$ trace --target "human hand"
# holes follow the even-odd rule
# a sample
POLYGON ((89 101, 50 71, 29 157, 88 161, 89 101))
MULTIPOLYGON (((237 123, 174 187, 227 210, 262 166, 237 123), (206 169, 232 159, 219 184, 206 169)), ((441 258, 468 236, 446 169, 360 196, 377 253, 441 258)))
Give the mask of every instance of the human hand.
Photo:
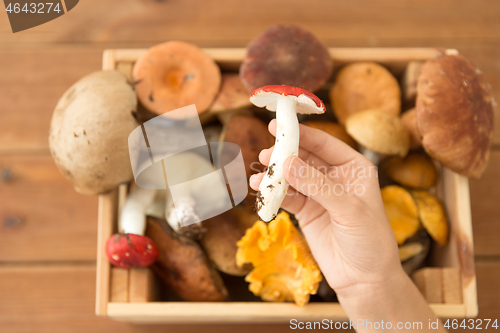
MULTIPOLYGON (((402 274, 396 241, 386 216, 380 192, 377 170, 365 157, 341 141, 320 130, 300 125, 300 142, 299 157, 292 156, 285 161, 283 168, 285 178, 291 185, 281 207, 294 214, 316 260, 328 283, 336 292, 339 297, 360 286, 371 286, 386 285, 402 274)), ((273 147, 262 151, 259 157, 262 164, 268 165, 273 147)), ((260 173, 251 177, 250 186, 257 191, 264 174, 260 173)), ((272 120, 269 125, 270 134, 276 135, 276 121, 272 120)))

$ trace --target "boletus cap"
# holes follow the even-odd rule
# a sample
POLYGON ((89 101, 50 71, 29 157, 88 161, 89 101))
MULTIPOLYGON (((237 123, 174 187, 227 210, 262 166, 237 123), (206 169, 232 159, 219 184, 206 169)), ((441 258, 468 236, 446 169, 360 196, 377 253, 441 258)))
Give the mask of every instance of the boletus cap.
POLYGON ((409 152, 410 136, 408 131, 398 116, 377 109, 373 110, 366 110, 362 112, 356 113, 346 119, 346 132, 350 135, 361 145, 377 153, 385 155, 397 155, 403 157, 409 152))
POLYGON ((413 108, 409 110, 404 112, 401 117, 401 120, 408 130, 410 134, 410 149, 413 149, 421 147, 421 138, 420 133, 417 126, 416 115, 416 110, 417 109, 413 108))
POLYGON ((478 178, 482 175, 488 163, 493 136, 493 112, 492 97, 484 82, 480 71, 467 59, 459 55, 446 55, 440 58, 427 61, 421 68, 417 86, 416 116, 418 129, 422 137, 422 145, 429 155, 454 171, 469 177, 478 178))
POLYGON ((404 159, 398 156, 394 156, 388 159, 384 164, 384 168, 389 178, 402 185, 413 188, 422 188, 427 189, 436 185, 438 174, 433 162, 431 158, 424 153, 418 152, 410 152, 404 159))
POLYGON ((210 112, 220 112, 224 111, 240 109, 251 105, 251 104, 248 98, 248 94, 238 74, 234 73, 226 73, 222 74, 222 78, 220 90, 218 94, 209 109, 210 112))
POLYGON ((355 140, 350 136, 342 126, 336 123, 329 121, 325 122, 321 121, 308 121, 303 123, 303 125, 317 129, 321 130, 351 146, 353 149, 357 149, 357 144, 355 140))
POLYGON ((401 111, 401 91, 397 80, 386 68, 378 64, 371 62, 358 62, 347 65, 340 70, 330 91, 330 99, 332 102, 334 112, 339 122, 343 125, 347 118, 355 113, 370 109, 377 109, 393 115, 399 115, 401 111))
POLYGON ((240 68, 240 76, 248 91, 252 91, 262 86, 269 85, 289 85, 303 88, 310 91, 315 91, 325 84, 332 74, 333 63, 326 46, 310 32, 300 27, 293 25, 278 24, 269 28, 247 45, 247 54, 240 68))
POLYGON ((221 80, 220 69, 214 61, 200 49, 194 45, 179 41, 170 41, 152 47, 136 61, 133 70, 133 78, 138 99, 148 109, 158 115, 195 103, 198 113, 206 111, 211 105, 220 88, 221 80))

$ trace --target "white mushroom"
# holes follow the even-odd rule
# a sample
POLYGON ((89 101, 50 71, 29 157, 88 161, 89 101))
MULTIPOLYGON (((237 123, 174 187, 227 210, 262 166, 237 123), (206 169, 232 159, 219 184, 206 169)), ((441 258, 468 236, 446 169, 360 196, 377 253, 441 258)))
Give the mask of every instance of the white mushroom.
POLYGON ((310 114, 319 114, 325 112, 325 107, 321 100, 311 93, 301 88, 282 85, 271 85, 259 88, 253 91, 250 97, 250 101, 255 105, 259 107, 265 107, 270 111, 276 111, 277 128, 275 146, 266 174, 260 185, 256 203, 256 209, 259 216, 262 220, 268 222, 274 219, 286 195, 289 185, 285 179, 283 173, 283 162, 291 155, 298 156, 299 140, 299 129, 297 113, 310 114))
POLYGON ((192 238, 200 238, 204 231, 201 221, 211 217, 232 208, 232 205, 225 184, 224 179, 217 176, 213 169, 211 162, 201 155, 191 152, 185 152, 176 155, 174 159, 165 163, 166 167, 167 180, 169 184, 170 191, 175 193, 168 193, 166 201, 165 216, 172 229, 179 233, 192 238), (188 186, 174 186, 178 183, 184 182, 194 180, 190 182, 188 186), (168 179, 170 175, 175 175, 175 179, 168 179))

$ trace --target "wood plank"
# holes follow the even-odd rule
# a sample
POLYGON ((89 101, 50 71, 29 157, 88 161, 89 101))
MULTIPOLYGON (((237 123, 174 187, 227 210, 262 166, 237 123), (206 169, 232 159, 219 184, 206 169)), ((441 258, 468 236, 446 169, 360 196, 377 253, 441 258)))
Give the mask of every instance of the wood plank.
MULTIPOLYGON (((498 277, 500 276, 500 261, 493 261, 485 260, 487 261, 476 260, 476 268, 479 308, 479 314, 477 318, 482 319, 498 319, 498 315, 500 312, 500 285, 498 277)), ((498 332, 498 330, 490 327, 486 330, 484 330, 485 324, 482 325, 483 331, 494 332, 498 332)), ((459 328, 456 330, 449 330, 455 332, 470 332, 470 329, 465 329, 459 328)))
POLYGON ((254 325, 218 324, 207 326, 189 325, 132 325, 98 317, 94 313, 95 277, 96 272, 94 267, 90 265, 69 265, 62 266, 0 267, 0 331, 4 333, 35 332, 43 333, 68 332, 91 332, 95 333, 106 332, 139 333, 182 332, 195 332, 199 331, 208 332, 227 333, 236 331, 244 333, 257 332, 289 332, 289 325, 254 325))
POLYGON ((0 15, 0 31, 5 32, 2 36, 3 44, 71 42, 116 42, 125 41, 136 42, 145 41, 153 43, 171 39, 202 42, 216 47, 231 45, 245 46, 246 42, 271 25, 278 22, 299 24, 312 31, 322 39, 389 38, 420 38, 477 37, 500 36, 500 23, 497 19, 500 13, 500 5, 496 0, 482 1, 469 0, 452 3, 446 0, 404 1, 386 0, 374 2, 369 0, 346 1, 340 0, 327 1, 313 0, 305 2, 300 0, 276 1, 255 0, 250 2, 235 2, 231 0, 211 1, 194 0, 178 1, 88 0, 79 3, 71 12, 55 20, 23 32, 12 34, 5 12, 0 15))
POLYGON ((412 274, 412 279, 417 287, 424 297, 429 303, 443 303, 443 291, 442 276, 442 272, 441 268, 423 268, 412 274))
POLYGON ((114 229, 117 228, 117 218, 118 216, 117 205, 120 189, 116 189, 105 194, 99 195, 98 228, 97 243, 96 284, 96 304, 95 313, 100 316, 105 316, 107 311, 107 303, 109 302, 110 274, 110 270, 111 266, 107 258, 105 251, 107 241, 112 234, 114 229))
POLYGON ((498 235, 500 235, 500 188, 499 184, 500 176, 500 150, 497 149, 492 151, 489 165, 483 176, 480 180, 470 180, 471 208, 473 226, 474 244, 474 250, 476 255, 482 256, 486 255, 491 256, 500 256, 500 248, 498 240, 498 235))
POLYGON ((12 156, 0 156, 0 172, 4 175, 0 180, 0 254, 0 262, 47 261, 54 261, 95 260, 96 256, 97 220, 97 198, 76 193, 58 170, 49 155, 40 155, 12 156))
POLYGON ((151 268, 131 268, 129 278, 129 301, 132 303, 136 302, 137 303, 151 302, 155 301, 155 277, 153 272, 151 268))
POLYGON ((0 152, 48 148, 48 135, 51 116, 58 100, 67 89, 80 78, 93 71, 101 69, 102 49, 92 48, 72 47, 17 50, 0 50, 0 70, 2 74, 0 78, 0 119, 0 152))
POLYGON ((111 302, 129 302, 129 270, 117 267, 111 267, 110 272, 110 278, 109 289, 110 287, 109 300, 111 302))
POLYGON ((460 304, 463 302, 462 293, 462 285, 460 269, 458 268, 444 267, 446 268, 442 268, 442 277, 443 299, 444 303, 451 304, 460 304))
MULTIPOLYGON (((0 331, 4 333, 33 332, 47 333, 62 332, 124 332, 148 332, 152 333, 169 331, 176 332, 192 332, 196 331, 213 332, 267 332, 289 332, 289 325, 238 325, 234 324, 201 326, 195 325, 131 325, 97 317, 94 314, 95 269, 93 265, 43 266, 37 265, 28 267, 0 267, 0 314, 0 331)), ((479 305, 479 318, 497 318, 500 311, 500 285, 497 280, 500 275, 500 263, 491 261, 479 261, 476 265, 478 281, 479 305)))

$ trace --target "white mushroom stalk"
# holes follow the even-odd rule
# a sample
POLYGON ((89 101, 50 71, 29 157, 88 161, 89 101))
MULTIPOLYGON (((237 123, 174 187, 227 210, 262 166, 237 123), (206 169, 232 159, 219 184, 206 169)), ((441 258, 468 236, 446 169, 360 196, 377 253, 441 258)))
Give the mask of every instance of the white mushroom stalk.
POLYGON ((288 157, 293 155, 298 156, 299 140, 299 125, 295 110, 297 102, 286 97, 278 97, 276 113, 277 127, 275 146, 266 174, 259 187, 259 191, 257 199, 257 211, 261 219, 265 221, 270 221, 274 219, 286 195, 289 185, 285 179, 283 173, 283 164, 288 157))
POLYGON ((303 89, 295 87, 279 85, 273 86, 265 86, 255 90, 250 97, 250 101, 257 106, 266 108, 271 111, 276 111, 277 128, 275 146, 265 175, 259 187, 259 191, 256 201, 256 209, 259 216, 262 220, 268 222, 274 219, 286 195, 289 185, 284 177, 283 164, 288 157, 293 155, 298 156, 299 142, 299 127, 297 113, 323 113, 325 110, 324 104, 313 94, 303 89))
POLYGON ((143 236, 145 234, 146 224, 146 210, 154 201, 157 191, 158 190, 146 189, 137 187, 132 191, 130 192, 126 200, 122 209, 119 221, 119 232, 127 234, 134 234, 143 236))
POLYGON ((376 166, 379 164, 381 159, 382 159, 382 155, 370 149, 365 147, 366 146, 359 145, 359 151, 362 155, 376 166))
MULTIPOLYGON (((171 194, 167 193, 165 212, 165 216, 172 229, 181 234, 196 239, 201 237, 205 230, 201 221, 209 217, 213 216, 212 211, 220 211, 222 206, 228 205, 227 190, 224 183, 223 194, 220 190, 221 188, 220 179, 208 176, 203 178, 203 181, 194 182, 183 188, 176 188, 176 194, 175 205, 171 194)), ((211 173, 213 170, 211 162, 205 158, 195 153, 190 152, 186 152, 175 156, 175 163, 171 163, 167 173, 175 174, 178 179, 191 180, 211 173)))

